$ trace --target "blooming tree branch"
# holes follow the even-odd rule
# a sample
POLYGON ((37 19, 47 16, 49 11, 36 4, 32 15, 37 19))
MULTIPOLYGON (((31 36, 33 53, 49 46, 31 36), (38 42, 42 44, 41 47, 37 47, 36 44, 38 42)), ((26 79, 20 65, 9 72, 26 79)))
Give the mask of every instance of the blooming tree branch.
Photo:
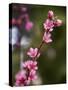
POLYGON ((15 78, 16 80, 15 85, 17 86, 21 86, 30 85, 31 81, 35 80, 37 78, 37 74, 36 73, 38 69, 37 61, 37 57, 38 59, 40 57, 40 53, 41 47, 45 44, 51 43, 53 41, 51 37, 52 36, 51 33, 53 31, 54 27, 58 27, 62 25, 62 20, 56 18, 53 11, 49 10, 51 11, 48 11, 48 13, 47 18, 43 24, 44 28, 44 33, 41 44, 40 45, 38 48, 32 48, 32 47, 27 51, 27 55, 32 59, 25 61, 22 65, 22 70, 18 72, 15 78))

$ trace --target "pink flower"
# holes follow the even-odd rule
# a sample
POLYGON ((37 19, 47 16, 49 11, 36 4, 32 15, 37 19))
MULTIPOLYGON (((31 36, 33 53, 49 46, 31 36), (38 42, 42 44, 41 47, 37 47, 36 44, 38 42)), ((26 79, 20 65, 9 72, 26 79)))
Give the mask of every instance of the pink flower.
POLYGON ((30 81, 27 80, 26 72, 27 74, 27 72, 23 70, 21 71, 19 71, 16 75, 15 80, 16 78, 15 86, 24 86, 30 84, 30 81))
POLYGON ((48 43, 52 42, 51 35, 52 34, 48 33, 45 32, 43 37, 43 41, 46 43, 48 43))
POLYGON ((54 14, 52 10, 49 10, 48 13, 48 18, 52 19, 54 16, 54 14))
POLYGON ((32 49, 34 48, 30 48, 28 52, 27 51, 27 55, 31 57, 32 58, 36 57, 36 55, 37 55, 37 57, 41 56, 40 55, 40 53, 39 53, 38 52, 38 48, 32 49), (38 54, 38 55, 37 54, 37 52, 38 54))
POLYGON ((55 21, 54 22, 54 26, 57 26, 58 27, 62 25, 62 20, 58 19, 55 21))
POLYGON ((27 60, 29 61, 24 62, 23 66, 25 70, 26 69, 28 71, 29 75, 28 74, 28 79, 29 81, 34 80, 37 78, 36 74, 37 68, 38 70, 37 61, 27 60))
POLYGON ((53 31, 54 23, 53 25, 53 20, 51 20, 47 19, 43 25, 44 25, 44 29, 47 31, 53 31))
POLYGON ((32 70, 31 70, 29 75, 28 80, 36 80, 37 78, 36 71, 32 70))
POLYGON ((23 67, 24 69, 20 71, 16 74, 15 79, 16 79, 15 86, 24 86, 29 85, 31 81, 36 79, 37 78, 36 73, 37 68, 38 69, 37 65, 37 61, 33 61, 29 60, 30 61, 26 61, 23 63, 23 67))
POLYGON ((35 72, 38 68, 37 65, 37 61, 27 60, 29 61, 27 61, 23 63, 23 67, 29 70, 35 70, 35 72))
POLYGON ((33 25, 33 23, 29 21, 27 21, 25 25, 25 29, 28 31, 30 31, 32 29, 33 25))
POLYGON ((22 70, 23 71, 20 71, 16 74, 15 79, 17 80, 21 79, 22 76, 25 80, 26 77, 25 75, 26 73, 26 72, 22 70))
POLYGON ((16 86, 20 86, 20 81, 16 80, 15 85, 16 86))

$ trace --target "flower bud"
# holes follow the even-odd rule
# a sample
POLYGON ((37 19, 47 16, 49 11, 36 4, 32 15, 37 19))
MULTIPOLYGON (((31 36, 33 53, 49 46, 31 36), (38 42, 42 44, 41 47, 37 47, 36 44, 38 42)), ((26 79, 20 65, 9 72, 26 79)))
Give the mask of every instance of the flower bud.
POLYGON ((48 18, 51 18, 52 19, 54 15, 53 11, 50 10, 48 13, 48 18))
POLYGON ((48 33, 45 32, 43 37, 43 41, 46 43, 48 43, 52 42, 51 35, 52 34, 48 33))
POLYGON ((58 27, 62 25, 62 20, 58 19, 54 22, 54 26, 57 26, 58 27))

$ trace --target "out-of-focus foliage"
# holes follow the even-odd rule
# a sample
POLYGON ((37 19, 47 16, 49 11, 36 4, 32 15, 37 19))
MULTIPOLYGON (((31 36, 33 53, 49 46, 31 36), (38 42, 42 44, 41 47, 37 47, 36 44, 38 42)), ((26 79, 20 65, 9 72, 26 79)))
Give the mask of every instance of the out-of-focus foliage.
MULTIPOLYGON (((42 81, 43 83, 41 84, 52 84, 65 83, 66 81, 66 7, 58 6, 38 5, 24 5, 28 8, 30 17, 34 24, 33 29, 29 32, 26 33, 29 35, 31 39, 31 41, 30 45, 28 48, 24 49, 23 50, 23 46, 22 49, 24 53, 24 60, 28 59, 28 56, 27 58, 26 53, 28 49, 30 47, 38 47, 38 46, 42 40, 43 30, 43 22, 46 20, 48 11, 50 10, 54 11, 55 15, 57 15, 59 19, 60 18, 63 22, 63 25, 60 27, 56 28, 55 27, 53 32, 52 35, 53 42, 51 43, 46 45, 45 43, 44 46, 43 46, 41 51, 41 55, 38 59, 38 65, 39 69, 38 70, 40 74, 41 79, 42 77, 42 81)), ((14 82, 15 74, 19 71, 20 67, 20 48, 17 49, 17 47, 13 52, 13 56, 12 60, 13 58, 12 62, 13 61, 12 66, 13 80, 13 84, 14 82)), ((22 33, 25 31, 25 30, 22 29, 20 32, 22 32, 21 36, 25 35, 22 33)), ((17 3, 16 7, 18 5, 17 3)), ((25 33, 26 37, 27 35, 25 33)))

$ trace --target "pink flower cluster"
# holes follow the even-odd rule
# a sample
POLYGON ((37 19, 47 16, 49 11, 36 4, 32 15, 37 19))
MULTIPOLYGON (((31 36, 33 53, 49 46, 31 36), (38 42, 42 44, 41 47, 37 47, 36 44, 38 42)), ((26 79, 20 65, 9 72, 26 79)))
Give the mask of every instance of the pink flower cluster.
POLYGON ((30 80, 27 80, 26 72, 23 70, 20 71, 16 74, 15 79, 16 79, 15 86, 25 86, 30 84, 30 80))
MULTIPOLYGON (((15 85, 17 86, 21 86, 24 85, 22 86, 29 85, 30 85, 31 81, 35 80, 37 77, 37 73, 36 73, 38 69, 37 60, 36 62, 37 59, 40 55, 40 50, 43 44, 44 43, 48 43, 52 42, 51 36, 51 32, 52 32, 54 27, 57 27, 62 25, 62 21, 59 19, 55 18, 53 11, 49 11, 48 13, 48 17, 46 21, 45 21, 43 25, 44 25, 44 29, 45 29, 42 42, 38 48, 32 48, 32 47, 28 50, 27 54, 31 59, 28 60, 23 63, 22 64, 22 69, 24 69, 17 73, 15 80, 16 78, 16 82, 15 85)), ((28 26, 27 24, 26 29, 29 25, 31 28, 31 24, 30 26, 28 22, 28 26)))
POLYGON ((21 10, 23 14, 22 16, 24 20, 25 18, 25 28, 28 32, 29 31, 31 30, 33 26, 33 22, 31 22, 29 16, 27 12, 27 8, 26 7, 22 7, 21 10))
POLYGON ((14 5, 14 9, 13 7, 14 11, 18 12, 16 11, 19 11, 21 14, 17 17, 19 18, 12 18, 12 20, 10 20, 10 24, 15 25, 22 26, 22 23, 24 23, 24 26, 27 31, 30 31, 31 30, 33 26, 33 22, 31 20, 30 22, 30 18, 28 12, 27 14, 28 10, 25 6, 20 6, 18 7, 14 5))
POLYGON ((37 65, 37 61, 27 60, 29 61, 24 62, 22 65, 22 66, 24 70, 21 70, 21 71, 17 73, 15 78, 16 80, 15 85, 18 86, 24 86, 29 85, 31 81, 36 79, 37 77, 36 72, 38 68, 37 65))
POLYGON ((48 18, 46 20, 43 25, 45 30, 43 38, 43 40, 45 43, 49 43, 52 42, 51 36, 51 32, 52 32, 54 27, 58 27, 62 25, 62 20, 56 18, 53 11, 50 10, 48 13, 47 17, 48 15, 48 18))
POLYGON ((37 61, 27 60, 29 61, 26 61, 23 65, 24 68, 28 70, 29 74, 28 76, 28 80, 35 80, 37 78, 36 74, 37 68, 38 70, 37 61))
POLYGON ((30 48, 28 52, 27 51, 27 55, 31 57, 32 59, 30 60, 28 60, 23 63, 22 64, 22 69, 25 69, 20 71, 20 72, 17 73, 15 80, 16 78, 16 82, 15 85, 18 86, 22 86, 29 85, 31 82, 32 81, 36 79, 37 79, 37 77, 36 73, 38 68, 37 63, 37 61, 35 59, 34 61, 33 58, 41 56, 40 55, 40 53, 39 53, 37 48, 33 49, 34 48, 30 48), (24 70, 25 70, 25 71, 24 72, 24 70))

